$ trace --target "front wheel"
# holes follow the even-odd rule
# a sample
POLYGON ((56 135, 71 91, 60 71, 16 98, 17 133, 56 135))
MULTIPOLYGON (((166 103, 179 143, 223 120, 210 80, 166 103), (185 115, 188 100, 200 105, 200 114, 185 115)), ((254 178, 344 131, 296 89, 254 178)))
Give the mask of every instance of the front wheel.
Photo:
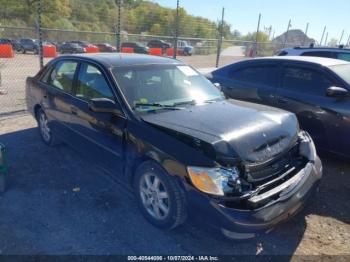
POLYGON ((186 201, 184 193, 173 177, 172 177, 156 163, 152 161, 146 161, 137 168, 136 173, 134 186, 136 195, 141 211, 147 220, 153 225, 163 229, 172 229, 180 225, 185 221, 187 216, 186 201))

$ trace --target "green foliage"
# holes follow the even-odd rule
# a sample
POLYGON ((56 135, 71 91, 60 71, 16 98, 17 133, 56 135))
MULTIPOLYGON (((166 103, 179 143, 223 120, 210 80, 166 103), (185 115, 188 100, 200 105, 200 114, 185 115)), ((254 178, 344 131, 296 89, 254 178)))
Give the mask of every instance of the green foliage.
MULTIPOLYGON (((48 28, 103 32, 114 32, 118 18, 118 0, 41 0, 42 6, 42 24, 44 28, 48 28)), ((137 34, 150 34, 171 36, 175 34, 175 24, 176 10, 163 7, 153 2, 140 0, 124 0, 122 7, 122 30, 128 33, 137 34)), ((17 0, 13 1, 5 0, 0 0, 0 21, 2 25, 17 26, 35 27, 37 18, 36 13, 36 0, 17 0)), ((210 38, 217 38, 219 35, 220 21, 215 22, 205 18, 189 15, 184 8, 179 8, 179 35, 185 37, 210 38)), ((231 33, 231 26, 224 22, 223 31, 224 39, 237 39, 240 35, 238 31, 231 33)))

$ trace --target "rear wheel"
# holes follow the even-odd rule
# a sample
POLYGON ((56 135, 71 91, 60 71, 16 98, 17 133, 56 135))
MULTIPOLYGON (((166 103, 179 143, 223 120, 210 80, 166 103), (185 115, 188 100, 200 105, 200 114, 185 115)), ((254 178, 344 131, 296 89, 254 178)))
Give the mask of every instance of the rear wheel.
POLYGON ((39 109, 37 113, 37 119, 38 123, 39 133, 44 143, 50 146, 53 146, 59 143, 58 141, 52 132, 49 126, 49 122, 46 115, 42 109, 39 109))
POLYGON ((146 219, 152 224, 163 229, 172 229, 178 226, 184 222, 187 216, 186 207, 186 202, 184 194, 174 178, 173 178, 156 163, 152 161, 146 161, 137 168, 134 187, 137 199, 141 210, 146 219))

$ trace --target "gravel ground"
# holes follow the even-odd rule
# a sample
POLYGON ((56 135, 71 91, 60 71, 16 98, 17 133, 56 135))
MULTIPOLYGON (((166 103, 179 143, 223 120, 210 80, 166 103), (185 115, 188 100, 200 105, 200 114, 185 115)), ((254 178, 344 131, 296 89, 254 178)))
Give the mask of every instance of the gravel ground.
POLYGON ((323 158, 324 168, 324 177, 318 194, 302 212, 267 235, 260 236, 253 240, 242 242, 234 242, 215 237, 205 228, 198 225, 191 217, 186 224, 171 232, 158 230, 146 222, 138 210, 132 194, 114 179, 84 159, 69 147, 64 145, 53 148, 47 147, 41 142, 37 133, 35 121, 29 115, 18 115, 0 119, 0 141, 8 145, 9 175, 8 191, 0 197, 0 254, 62 254, 114 254, 143 255, 152 254, 235 255, 284 255, 283 259, 306 260, 312 258, 299 255, 327 255, 326 259, 349 261, 350 257, 350 164, 327 156, 323 158), (348 257, 328 257, 333 255, 348 255, 348 257))

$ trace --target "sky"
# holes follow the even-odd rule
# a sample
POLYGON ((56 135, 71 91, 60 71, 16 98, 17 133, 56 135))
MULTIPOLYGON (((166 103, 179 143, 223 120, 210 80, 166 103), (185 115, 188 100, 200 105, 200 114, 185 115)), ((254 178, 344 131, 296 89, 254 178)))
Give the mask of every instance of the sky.
MULTIPOLYGON (((286 1, 278 0, 186 0, 180 0, 180 6, 185 8, 188 13, 193 15, 205 17, 215 21, 220 19, 222 8, 225 7, 225 21, 231 24, 233 30, 237 30, 244 34, 256 31, 257 27, 259 12, 262 16, 260 28, 272 26, 272 33, 275 29, 275 37, 286 31, 288 24, 290 18, 291 20, 291 29, 300 29, 305 31, 307 22, 309 25, 308 36, 320 42, 325 25, 328 33, 328 41, 334 38, 339 40, 344 29, 343 43, 347 42, 350 32, 350 0, 290 0, 286 1)), ((176 0, 152 0, 166 7, 176 8, 176 0)))

